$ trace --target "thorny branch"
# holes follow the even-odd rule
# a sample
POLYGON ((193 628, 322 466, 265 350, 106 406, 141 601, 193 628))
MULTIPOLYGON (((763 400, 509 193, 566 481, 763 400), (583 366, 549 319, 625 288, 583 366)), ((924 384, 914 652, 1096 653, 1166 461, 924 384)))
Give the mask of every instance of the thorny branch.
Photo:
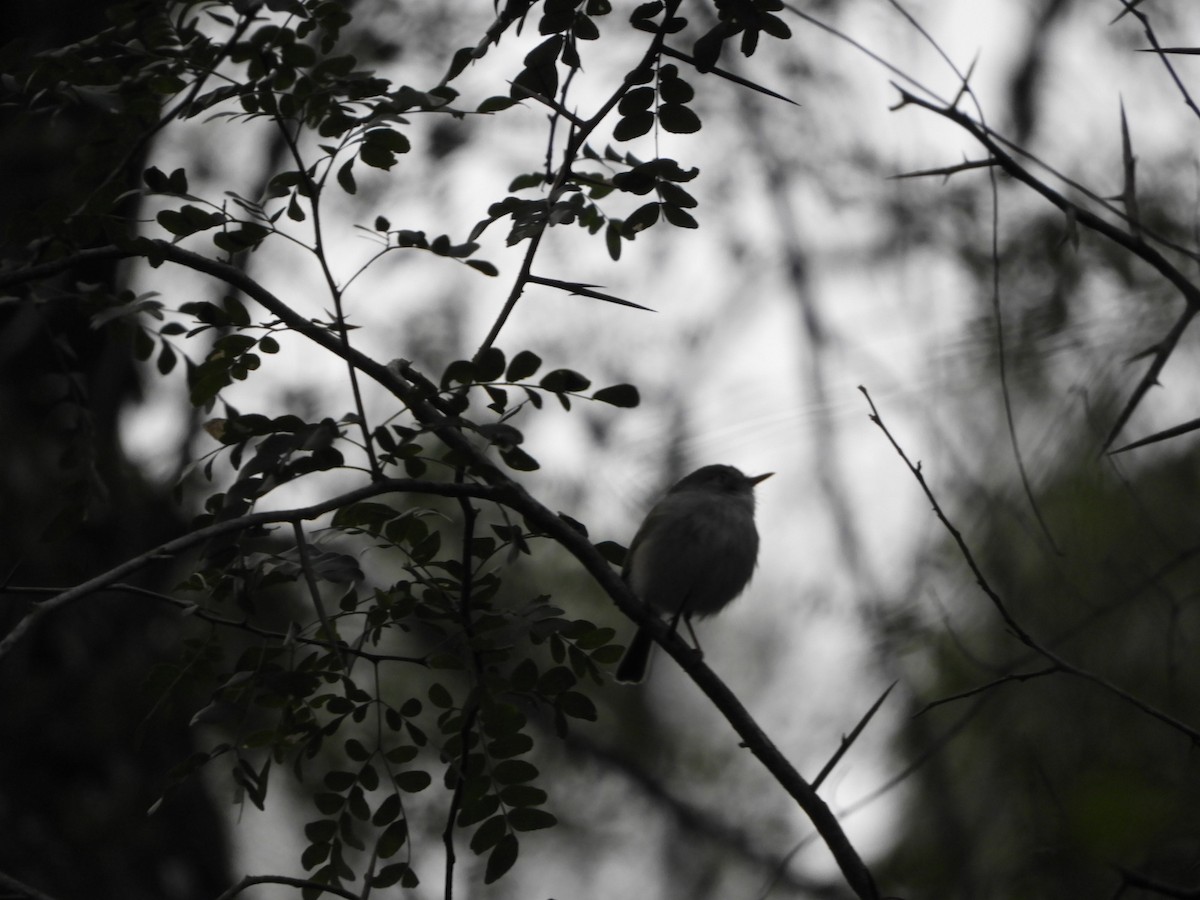
POLYGON ((1118 416, 1104 442, 1104 449, 1111 445, 1151 387, 1158 383, 1158 378, 1186 329, 1200 309, 1200 288, 1142 236, 1113 224, 1086 208, 1068 199, 1033 174, 1007 152, 998 136, 988 127, 955 108, 938 105, 913 94, 898 84, 893 83, 903 98, 899 106, 914 105, 930 111, 960 126, 988 150, 993 160, 1009 175, 1025 184, 1069 216, 1073 222, 1096 232, 1146 262, 1176 288, 1185 302, 1185 308, 1167 334, 1153 349, 1151 363, 1118 416))

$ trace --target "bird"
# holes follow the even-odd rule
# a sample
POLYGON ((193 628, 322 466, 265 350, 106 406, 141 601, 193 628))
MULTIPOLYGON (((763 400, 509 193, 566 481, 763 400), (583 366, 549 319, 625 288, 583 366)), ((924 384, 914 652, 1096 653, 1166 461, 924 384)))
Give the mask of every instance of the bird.
MULTIPOLYGON (((621 575, 636 597, 656 611, 670 615, 672 629, 682 617, 689 626, 692 615, 704 617, 717 613, 740 595, 750 580, 756 566, 759 540, 754 520, 755 502, 754 487, 774 473, 748 476, 731 465, 706 465, 679 480, 651 509, 633 537, 621 575)), ((654 642, 649 631, 640 627, 618 666, 615 676, 619 682, 634 683, 643 680, 654 642)))

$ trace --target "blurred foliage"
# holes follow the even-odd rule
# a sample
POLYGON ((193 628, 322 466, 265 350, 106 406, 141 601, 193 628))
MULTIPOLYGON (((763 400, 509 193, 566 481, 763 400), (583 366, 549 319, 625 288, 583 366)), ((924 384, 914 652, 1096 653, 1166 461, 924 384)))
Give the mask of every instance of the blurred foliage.
MULTIPOLYGON (((1079 675, 1061 670, 1013 640, 964 571, 955 548, 946 547, 936 585, 947 617, 905 637, 916 676, 915 718, 903 728, 901 755, 924 762, 907 784, 905 826, 887 867, 912 895, 1037 898, 1115 895, 1123 868, 1174 886, 1191 882, 1200 852, 1200 833, 1194 813, 1198 791, 1195 751, 1190 737, 1079 675), (970 693, 929 710, 922 705, 970 693)), ((1063 455, 1057 468, 1039 480, 1038 500, 1064 555, 1054 554, 1040 538, 1023 509, 1013 513, 996 497, 987 502, 988 516, 973 516, 968 538, 985 576, 1023 627, 1054 653, 1187 725, 1198 701, 1196 585, 1200 570, 1194 501, 1200 474, 1187 453, 1118 469, 1086 452, 1095 444, 1079 441, 1080 456, 1063 455)))

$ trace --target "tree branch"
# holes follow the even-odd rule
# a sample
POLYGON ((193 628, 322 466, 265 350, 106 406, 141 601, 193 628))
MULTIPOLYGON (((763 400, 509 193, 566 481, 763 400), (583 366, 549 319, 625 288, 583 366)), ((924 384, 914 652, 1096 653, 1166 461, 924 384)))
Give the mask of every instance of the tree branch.
POLYGON ((931 505, 936 516, 949 533, 980 588, 988 598, 1009 630, 1020 642, 1045 659, 1056 669, 1094 684, 1189 738, 1194 745, 1200 746, 1200 731, 1173 717, 1104 678, 1070 663, 1037 641, 1014 617, 1004 600, 991 586, 961 533, 946 515, 925 479, 919 463, 914 464, 883 422, 867 390, 860 385, 859 390, 864 394, 871 409, 870 419, 881 429, 918 483, 931 505))
POLYGON ((386 479, 299 510, 258 513, 211 525, 134 558, 54 598, 31 612, 0 643, 0 660, 38 619, 65 604, 114 583, 165 553, 177 553, 213 536, 263 524, 278 524, 311 519, 356 500, 393 491, 417 492, 492 500, 520 512, 531 526, 569 551, 629 619, 647 628, 668 654, 675 659, 774 778, 789 793, 813 823, 855 894, 863 900, 878 900, 879 895, 871 875, 828 806, 782 754, 732 692, 673 630, 638 601, 608 562, 579 531, 536 500, 497 466, 439 408, 433 387, 403 359, 386 366, 341 341, 327 329, 307 319, 241 270, 164 241, 141 241, 141 249, 114 246, 82 251, 63 259, 0 276, 0 288, 65 271, 81 260, 116 259, 148 255, 148 249, 169 261, 219 279, 244 292, 288 326, 348 362, 389 390, 409 407, 415 417, 452 449, 463 454, 489 483, 452 484, 410 479, 386 479))
POLYGON ((0 886, 5 890, 5 896, 25 898, 25 900, 57 900, 57 899, 21 882, 0 871, 0 886))
POLYGON ((1105 450, 1111 445, 1150 388, 1154 385, 1183 333, 1200 308, 1200 288, 1142 236, 1113 225, 1088 209, 1069 200, 1031 173, 1006 151, 998 137, 991 129, 955 108, 942 106, 920 98, 893 82, 902 97, 901 105, 910 104, 926 109, 960 126, 988 150, 992 158, 1003 170, 1035 191, 1078 223, 1096 232, 1146 262, 1178 290, 1185 302, 1185 308, 1176 323, 1156 348, 1152 362, 1118 416, 1104 443, 1105 450))
POLYGON ((284 876, 270 875, 251 876, 247 875, 239 882, 218 896, 215 900, 230 900, 250 887, 265 884, 276 884, 300 888, 312 889, 333 894, 351 900, 359 900, 357 895, 345 889, 311 880, 284 876))
POLYGON ((360 500, 387 493, 422 493, 453 497, 472 496, 504 503, 509 493, 505 488, 475 483, 455 484, 412 479, 388 479, 373 483, 306 507, 285 510, 253 513, 209 525, 157 546, 122 563, 39 604, 17 623, 0 642, 1 661, 41 618, 77 600, 113 585, 157 560, 171 557, 215 537, 269 524, 297 524, 320 516, 360 500))

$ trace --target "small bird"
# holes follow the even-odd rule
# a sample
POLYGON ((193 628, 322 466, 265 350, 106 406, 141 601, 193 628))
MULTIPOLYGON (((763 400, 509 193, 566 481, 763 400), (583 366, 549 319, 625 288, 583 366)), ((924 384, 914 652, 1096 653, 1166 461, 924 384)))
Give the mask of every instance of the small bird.
MULTIPOLYGON (((707 616, 720 611, 739 595, 749 582, 756 564, 759 540, 754 521, 755 500, 754 487, 774 473, 749 477, 730 465, 709 465, 696 470, 676 483, 650 510, 631 543, 622 576, 638 599, 661 612, 670 614, 673 629, 681 617, 689 624, 692 615, 707 616)), ((616 679, 625 683, 643 680, 654 641, 649 632, 640 627, 616 670, 616 679)))

